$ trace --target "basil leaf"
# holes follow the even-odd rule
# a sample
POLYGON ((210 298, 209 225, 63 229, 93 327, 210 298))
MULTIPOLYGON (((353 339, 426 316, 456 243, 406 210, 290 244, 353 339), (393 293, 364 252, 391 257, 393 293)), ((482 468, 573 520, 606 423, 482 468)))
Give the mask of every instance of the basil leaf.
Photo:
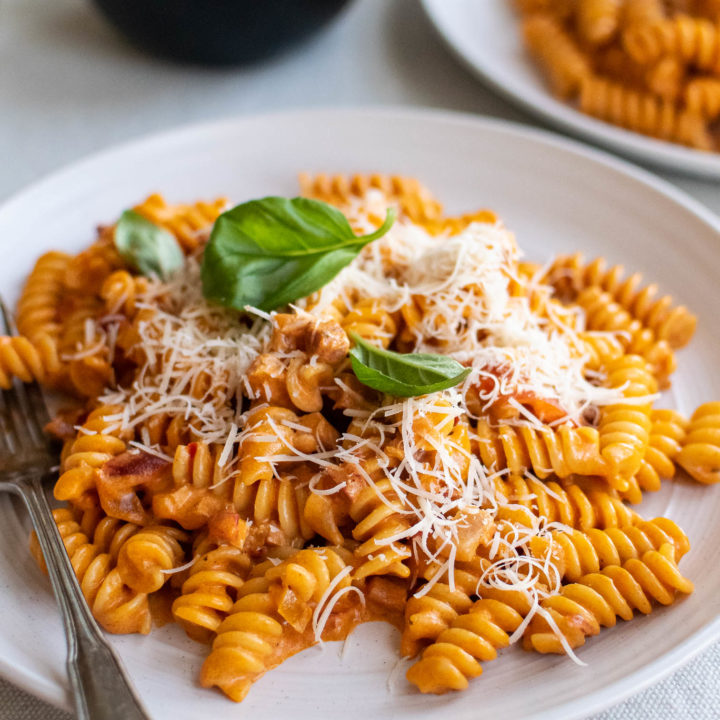
POLYGON ((134 269, 147 276, 154 275, 164 279, 184 265, 185 260, 183 252, 174 235, 132 210, 126 210, 121 216, 115 228, 114 239, 115 245, 122 258, 134 269))
POLYGON ((356 346, 350 351, 352 368, 358 380, 371 388, 400 397, 411 397, 435 392, 456 386, 472 371, 446 355, 413 353, 404 354, 382 349, 370 344, 354 333, 349 333, 356 346))
POLYGON ((222 214, 215 222, 202 262, 203 295, 226 306, 241 310, 250 305, 265 311, 270 311, 313 293, 324 286, 355 258, 364 246, 385 234, 394 222, 394 211, 388 210, 385 222, 377 231, 362 237, 355 236, 345 216, 337 209, 323 202, 304 198, 267 197, 241 204, 222 214))

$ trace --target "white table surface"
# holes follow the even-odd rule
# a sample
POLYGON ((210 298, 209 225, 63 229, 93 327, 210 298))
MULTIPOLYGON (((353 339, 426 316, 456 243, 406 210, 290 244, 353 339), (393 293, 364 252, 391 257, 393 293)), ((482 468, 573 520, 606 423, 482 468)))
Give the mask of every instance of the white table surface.
MULTIPOLYGON (((247 113, 298 107, 341 105, 387 105, 444 108, 493 116, 535 125, 537 121, 492 94, 464 69, 444 47, 415 0, 358 0, 324 33, 286 55, 249 68, 207 69, 174 65, 142 55, 119 39, 85 0, 0 0, 0 200, 62 165, 121 141, 177 125, 247 113)), ((594 720, 720 718, 720 644, 716 644, 669 678, 598 716, 594 720)), ((70 717, 0 680, 0 720, 66 720, 70 717)), ((715 211, 720 212, 719 184, 659 172, 715 211)))

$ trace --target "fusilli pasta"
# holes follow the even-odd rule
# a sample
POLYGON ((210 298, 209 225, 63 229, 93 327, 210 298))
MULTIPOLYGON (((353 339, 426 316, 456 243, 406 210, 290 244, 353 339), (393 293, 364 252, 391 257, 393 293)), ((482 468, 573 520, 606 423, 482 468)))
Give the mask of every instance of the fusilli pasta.
MULTIPOLYGON (((687 421, 679 412, 653 407, 696 327, 695 315, 637 275, 580 255, 560 256, 546 266, 520 260, 515 239, 490 211, 449 215, 426 188, 411 178, 373 174, 302 177, 303 195, 336 206, 357 233, 372 234, 393 206, 399 218, 388 233, 370 242, 320 289, 270 313, 258 308, 232 309, 204 297, 204 252, 225 200, 175 205, 154 194, 134 210, 177 240, 179 268, 162 277, 141 274, 115 247, 116 224, 101 227, 96 242, 80 254, 46 253, 32 271, 17 310, 21 336, 0 338, 0 386, 37 379, 74 397, 75 406, 60 412, 47 428, 63 445, 54 498, 67 504, 54 517, 93 616, 111 633, 150 632, 152 608, 166 607, 191 639, 211 644, 199 681, 242 701, 255 680, 290 656, 321 641, 344 639, 357 623, 383 618, 401 628, 400 652, 415 660, 406 677, 422 692, 461 690, 498 651, 520 638, 538 652, 569 652, 604 627, 693 590, 676 565, 690 548, 686 534, 669 518, 644 519, 631 506, 682 468, 702 484, 716 483, 720 469, 720 405, 708 402, 687 421), (436 384, 435 370, 451 361, 452 382, 436 384)), ((522 0, 529 40, 537 45, 561 93, 575 93, 593 78, 584 52, 623 52, 619 46, 658 9, 651 2, 522 0)), ((318 205, 349 232, 333 209, 318 205)), ((705 97, 693 111, 709 113, 705 97)))
POLYGON ((718 138, 714 121, 720 112, 717 85, 720 74, 720 32, 717 23, 720 16, 716 2, 670 3, 659 0, 577 0, 573 4, 561 0, 542 2, 515 2, 521 17, 522 32, 528 53, 541 69, 553 93, 570 102, 581 112, 628 130, 703 151, 718 151, 718 138))

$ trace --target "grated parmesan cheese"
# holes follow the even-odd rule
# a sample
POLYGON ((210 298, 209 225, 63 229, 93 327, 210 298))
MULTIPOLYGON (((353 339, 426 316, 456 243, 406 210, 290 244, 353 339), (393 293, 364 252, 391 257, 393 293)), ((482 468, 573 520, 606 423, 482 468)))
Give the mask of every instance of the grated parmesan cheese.
POLYGON ((183 269, 166 282, 150 281, 148 291, 139 300, 137 307, 148 312, 148 317, 139 321, 139 343, 134 350, 144 359, 131 386, 108 390, 100 399, 103 403, 124 405, 127 411, 114 429, 133 430, 157 415, 182 416, 197 439, 209 443, 223 443, 222 460, 227 463, 234 441, 230 441, 228 430, 239 425, 242 408, 241 398, 246 386, 246 371, 261 349, 271 330, 263 317, 251 322, 234 311, 207 302, 202 296, 199 261, 191 256, 183 269))

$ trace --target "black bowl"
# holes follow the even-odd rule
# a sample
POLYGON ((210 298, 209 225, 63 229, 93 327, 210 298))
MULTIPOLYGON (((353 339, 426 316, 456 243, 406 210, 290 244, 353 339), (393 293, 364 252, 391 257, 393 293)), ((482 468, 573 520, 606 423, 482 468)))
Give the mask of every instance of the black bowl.
POLYGON ((154 54, 186 62, 220 65, 247 63, 268 57, 302 41, 319 30, 339 12, 349 0, 93 0, 105 16, 135 45, 154 54))

